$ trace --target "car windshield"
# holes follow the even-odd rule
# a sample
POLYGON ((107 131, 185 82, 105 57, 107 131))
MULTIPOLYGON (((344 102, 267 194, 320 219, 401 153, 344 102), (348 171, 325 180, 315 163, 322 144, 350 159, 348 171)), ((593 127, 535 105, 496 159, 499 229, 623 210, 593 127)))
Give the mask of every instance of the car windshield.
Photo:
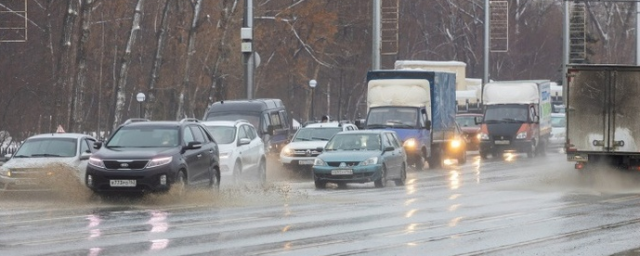
POLYGON ((76 156, 77 152, 77 140, 73 138, 56 138, 52 137, 50 138, 46 138, 30 139, 24 142, 14 155, 14 157, 72 157, 76 156))
POLYGON ((260 113, 256 112, 213 112, 208 114, 207 121, 236 121, 241 119, 246 120, 250 123, 255 127, 260 127, 260 113))
POLYGON ((316 141, 320 140, 327 141, 338 132, 342 131, 342 128, 336 127, 338 128, 301 128, 295 135, 292 141, 294 142, 301 141, 316 141))
POLYGON ((475 116, 458 116, 456 117, 456 121, 460 127, 479 127, 479 124, 476 124, 475 121, 475 116))
POLYGON ((337 134, 328 142, 325 148, 326 151, 359 150, 381 150, 381 145, 380 136, 377 134, 337 134))
POLYGON ((484 116, 484 122, 489 123, 517 122, 526 122, 528 118, 528 113, 526 105, 492 105, 487 107, 484 116))
POLYGON ((565 116, 552 116, 551 121, 552 128, 553 127, 557 127, 562 128, 566 127, 566 120, 565 116))
POLYGON ((175 147, 181 144, 180 143, 178 129, 177 127, 157 127, 146 126, 142 127, 124 127, 118 130, 109 140, 105 146, 109 148, 127 148, 168 147, 175 147))
POLYGON ((369 112, 367 120, 367 128, 373 129, 380 128, 416 128, 418 121, 418 117, 417 112, 415 108, 389 107, 379 107, 377 108, 372 108, 369 112))
POLYGON ((215 141, 219 144, 230 144, 235 140, 236 128, 233 126, 207 126, 207 129, 211 134, 214 138, 215 141))

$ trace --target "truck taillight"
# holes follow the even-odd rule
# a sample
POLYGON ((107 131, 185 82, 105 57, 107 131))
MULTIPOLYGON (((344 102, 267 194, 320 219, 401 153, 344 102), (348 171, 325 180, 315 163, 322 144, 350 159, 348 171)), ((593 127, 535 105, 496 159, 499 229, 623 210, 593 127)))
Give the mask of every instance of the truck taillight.
POLYGON ((569 139, 567 139, 567 142, 565 144, 565 151, 568 152, 576 152, 577 150, 577 148, 575 148, 575 145, 571 144, 569 139))
POLYGON ((584 168, 585 164, 582 162, 577 162, 575 165, 575 169, 578 169, 579 170, 584 168))

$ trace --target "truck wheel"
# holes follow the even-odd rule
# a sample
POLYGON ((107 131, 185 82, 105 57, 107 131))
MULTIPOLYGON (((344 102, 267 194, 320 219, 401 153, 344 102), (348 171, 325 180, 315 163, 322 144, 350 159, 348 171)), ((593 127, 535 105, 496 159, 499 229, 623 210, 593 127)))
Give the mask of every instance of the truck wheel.
POLYGON ((479 151, 479 152, 481 159, 487 159, 488 157, 488 153, 486 151, 482 151, 483 150, 479 151))
POLYGON ((424 155, 425 154, 421 153, 415 158, 415 167, 417 171, 422 171, 424 168, 424 164, 425 160, 424 155))
POLYGON ((467 155, 466 150, 463 150, 461 153, 459 158, 458 159, 458 164, 465 164, 467 161, 467 155))
POLYGON ((530 146, 530 147, 527 152, 527 157, 529 158, 533 158, 535 156, 536 148, 534 143, 533 142, 530 146))

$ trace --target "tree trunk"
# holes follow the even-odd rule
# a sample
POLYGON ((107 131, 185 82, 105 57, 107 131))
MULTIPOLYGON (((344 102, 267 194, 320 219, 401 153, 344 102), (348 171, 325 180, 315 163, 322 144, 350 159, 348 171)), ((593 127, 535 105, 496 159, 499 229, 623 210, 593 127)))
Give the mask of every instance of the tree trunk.
POLYGON ((166 0, 164 6, 163 13, 160 26, 157 37, 157 49, 156 49, 154 61, 150 76, 148 88, 148 106, 145 112, 145 117, 151 119, 152 119, 154 113, 157 108, 157 105, 155 101, 156 93, 156 84, 159 77, 159 70, 162 65, 162 61, 163 57, 162 52, 164 48, 168 23, 169 12, 170 8, 171 0, 166 0))
POLYGON ((189 31, 187 51, 187 57, 185 63, 183 78, 181 89, 178 100, 178 108, 176 114, 176 119, 178 120, 189 116, 189 114, 192 114, 188 102, 192 98, 189 97, 191 88, 190 81, 190 76, 191 60, 196 51, 195 46, 196 38, 197 34, 198 20, 202 0, 196 0, 193 9, 193 16, 191 26, 189 31))
POLYGON ((78 52, 76 61, 78 70, 77 71, 77 77, 71 104, 71 121, 68 125, 70 131, 82 132, 82 126, 84 119, 85 105, 84 107, 85 99, 85 85, 87 69, 86 67, 87 43, 89 39, 91 20, 91 10, 93 6, 93 0, 83 0, 81 8, 81 31, 78 43, 78 52))
POLYGON ((131 63, 131 52, 137 36, 138 32, 140 29, 140 23, 142 16, 143 4, 144 0, 138 0, 134 11, 134 15, 129 37, 126 47, 121 60, 121 64, 119 76, 117 81, 115 108, 115 114, 113 126, 114 130, 122 121, 122 117, 126 100, 126 90, 127 77, 130 61, 131 63))
POLYGON ((66 124, 65 119, 69 117, 68 113, 67 98, 69 94, 69 86, 72 82, 73 76, 70 74, 72 54, 71 50, 76 18, 78 14, 78 1, 74 0, 67 0, 67 11, 65 14, 63 29, 63 34, 61 40, 61 48, 58 60, 57 70, 55 74, 57 77, 54 92, 55 103, 53 116, 54 128, 61 124, 66 124))
MULTIPOLYGON (((229 47, 225 44, 228 34, 230 21, 233 17, 237 10, 238 0, 232 2, 227 0, 222 2, 222 6, 223 12, 220 22, 218 24, 218 28, 222 30, 222 35, 218 43, 218 56, 213 66, 211 74, 211 79, 212 83, 211 89, 215 89, 216 93, 215 100, 211 99, 211 103, 222 100, 226 98, 222 76, 224 75, 220 74, 220 65, 223 63, 228 63, 228 59, 229 54, 224 53, 230 51, 229 47)), ((211 98, 212 94, 212 93, 208 94, 211 98)))

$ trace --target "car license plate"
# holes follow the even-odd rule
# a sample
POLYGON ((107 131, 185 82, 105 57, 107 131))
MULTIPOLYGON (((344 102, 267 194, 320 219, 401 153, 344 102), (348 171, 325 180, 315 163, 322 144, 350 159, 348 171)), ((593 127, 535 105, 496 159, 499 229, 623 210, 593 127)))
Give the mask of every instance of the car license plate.
POLYGON ((314 160, 299 160, 299 165, 312 165, 314 164, 314 160))
POLYGON ((338 169, 336 170, 332 170, 331 173, 333 175, 351 175, 353 174, 353 170, 351 169, 338 169))
POLYGON ((510 141, 508 140, 497 140, 496 139, 495 144, 500 145, 509 145, 510 143, 510 141))
POLYGON ((136 180, 110 180, 110 186, 113 187, 135 187, 136 185, 136 180))

